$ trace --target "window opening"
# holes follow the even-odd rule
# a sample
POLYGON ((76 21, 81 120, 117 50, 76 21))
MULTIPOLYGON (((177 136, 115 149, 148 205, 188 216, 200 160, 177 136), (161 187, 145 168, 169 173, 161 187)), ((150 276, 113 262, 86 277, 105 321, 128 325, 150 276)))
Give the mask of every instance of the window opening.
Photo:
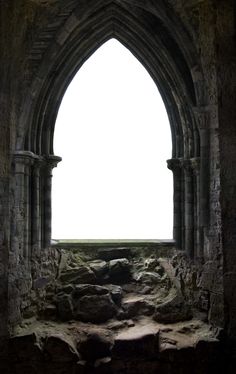
POLYGON ((111 39, 100 47, 79 70, 66 91, 59 110, 55 127, 54 142, 54 152, 62 157, 62 161, 54 171, 52 199, 52 238, 57 239, 172 239, 173 221, 173 188, 172 173, 167 169, 166 160, 171 158, 171 131, 165 107, 156 85, 146 70, 134 56, 117 40, 111 39))

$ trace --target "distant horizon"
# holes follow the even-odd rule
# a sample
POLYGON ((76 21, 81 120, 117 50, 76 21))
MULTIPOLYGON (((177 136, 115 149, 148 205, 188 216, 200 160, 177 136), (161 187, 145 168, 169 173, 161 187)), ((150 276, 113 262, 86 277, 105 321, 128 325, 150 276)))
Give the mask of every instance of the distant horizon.
POLYGON ((170 158, 172 149, 170 127, 163 101, 154 82, 146 70, 132 54, 117 40, 111 39, 100 47, 85 63, 74 77, 65 94, 60 107, 55 127, 54 146, 55 154, 62 157, 62 161, 53 171, 52 202, 52 236, 54 240, 62 238, 66 240, 157 240, 173 239, 173 180, 171 171, 167 169, 166 160, 170 158))

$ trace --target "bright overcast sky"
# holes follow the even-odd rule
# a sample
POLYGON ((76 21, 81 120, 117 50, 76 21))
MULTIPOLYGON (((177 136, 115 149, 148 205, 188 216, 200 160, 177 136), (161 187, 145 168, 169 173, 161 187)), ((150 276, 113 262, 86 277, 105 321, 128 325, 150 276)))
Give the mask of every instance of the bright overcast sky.
POLYGON ((64 96, 57 118, 54 140, 54 152, 64 159, 53 172, 53 201, 52 238, 58 239, 172 239, 173 220, 172 173, 167 169, 166 160, 171 157, 171 133, 165 107, 155 84, 145 69, 131 53, 116 40, 112 39, 97 50, 81 68, 69 86, 64 96))

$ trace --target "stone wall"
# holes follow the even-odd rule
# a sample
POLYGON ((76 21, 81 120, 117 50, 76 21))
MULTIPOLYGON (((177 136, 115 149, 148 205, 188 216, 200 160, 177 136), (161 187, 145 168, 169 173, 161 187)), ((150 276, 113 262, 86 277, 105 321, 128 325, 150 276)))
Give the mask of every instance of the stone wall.
POLYGON ((33 223, 39 231, 39 225, 25 198, 32 199, 28 175, 35 177, 29 154, 23 154, 27 164, 22 165, 19 152, 30 151, 33 158, 41 157, 44 161, 52 156, 53 128, 57 111, 63 91, 75 72, 86 58, 96 49, 103 40, 99 38, 106 28, 100 19, 114 22, 117 34, 132 50, 156 79, 169 113, 175 141, 173 145, 174 157, 180 161, 200 158, 200 177, 198 186, 196 174, 186 181, 185 198, 178 204, 181 214, 187 211, 180 236, 185 239, 183 248, 192 258, 191 264, 182 257, 176 266, 177 278, 182 274, 182 280, 188 284, 191 278, 189 295, 195 299, 200 287, 199 301, 207 311, 211 322, 225 327, 231 337, 236 337, 236 305, 234 289, 236 283, 235 232, 236 207, 235 202, 235 120, 235 93, 235 5, 233 0, 174 0, 162 2, 126 0, 122 1, 68 1, 13 0, 0 2, 1 14, 1 59, 0 70, 1 96, 0 133, 0 285, 1 304, 0 311, 0 336, 5 336, 21 321, 23 312, 30 307, 29 293, 34 300, 44 296, 46 284, 55 278, 59 253, 50 250, 50 208, 48 191, 43 190, 44 207, 47 214, 44 218, 44 240, 41 246, 35 247, 33 223), (74 48, 80 56, 77 63, 70 52, 74 48), (63 65, 62 50, 68 58, 69 65, 63 65), (190 204, 195 195, 195 209, 190 204), (191 187, 195 193, 189 196, 191 187), (196 202, 196 190, 199 196, 196 202))

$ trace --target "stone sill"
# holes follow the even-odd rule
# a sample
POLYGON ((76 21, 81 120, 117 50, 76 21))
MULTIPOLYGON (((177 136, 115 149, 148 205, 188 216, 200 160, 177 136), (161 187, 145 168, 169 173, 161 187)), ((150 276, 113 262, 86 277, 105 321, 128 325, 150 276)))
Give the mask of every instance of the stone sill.
POLYGON ((112 247, 116 248, 121 247, 153 247, 160 248, 166 247, 171 248, 175 248, 175 241, 171 239, 158 239, 154 240, 150 239, 146 240, 140 239, 142 240, 122 239, 84 239, 79 240, 75 239, 53 239, 51 243, 52 247, 63 248, 90 247, 112 247))
POLYGON ((155 255, 158 253, 159 257, 172 257, 176 251, 175 240, 110 240, 111 239, 103 240, 65 240, 61 239, 59 240, 52 240, 52 247, 58 250, 63 250, 76 252, 81 254, 81 256, 89 256, 94 259, 95 258, 100 258, 101 252, 108 251, 110 252, 110 257, 115 258, 131 256, 132 257, 136 255, 140 256, 142 255, 146 256, 155 255), (114 253, 112 256, 112 251, 114 253))

